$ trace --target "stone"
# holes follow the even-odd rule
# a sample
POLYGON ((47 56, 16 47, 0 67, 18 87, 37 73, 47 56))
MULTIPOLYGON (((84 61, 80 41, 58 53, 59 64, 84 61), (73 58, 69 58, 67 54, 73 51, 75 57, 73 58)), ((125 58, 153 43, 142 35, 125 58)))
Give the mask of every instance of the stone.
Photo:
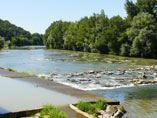
POLYGON ((122 70, 124 71, 120 71, 119 75, 121 75, 125 74, 126 70, 122 70))
POLYGON ((112 105, 108 105, 106 109, 107 114, 111 115, 112 117, 118 110, 118 109, 112 105))
POLYGON ((133 79, 128 81, 134 83, 138 81, 137 79, 133 79))
POLYGON ((91 79, 87 78, 80 78, 79 81, 91 81, 91 79))
POLYGON ((101 76, 102 75, 98 74, 94 77, 97 78, 101 78, 101 76))
POLYGON ((157 82, 157 78, 153 78, 155 79, 153 81, 157 82))
POLYGON ((90 70, 89 69, 88 74, 94 74, 96 72, 94 70, 90 70))
POLYGON ((46 80, 53 81, 53 78, 50 78, 50 77, 46 80))
POLYGON ((109 71, 107 74, 107 75, 111 75, 115 73, 109 71))
POLYGON ((65 77, 69 78, 72 78, 74 76, 72 75, 69 75, 65 77))
POLYGON ((78 82, 76 80, 72 79, 71 82, 76 83, 74 82, 78 82))
POLYGON ((157 76, 157 73, 153 73, 153 76, 157 76))
POLYGON ((142 80, 140 80, 135 83, 139 84, 143 84, 145 82, 142 80))
POLYGON ((73 76, 82 76, 84 74, 82 73, 74 73, 73 76))
POLYGON ((51 74, 51 78, 57 75, 58 74, 51 74))
POLYGON ((120 78, 115 78, 115 80, 124 81, 124 79, 120 78))
POLYGON ((40 113, 36 113, 34 117, 35 118, 40 118, 40 113))
POLYGON ((126 111, 123 106, 119 105, 112 105, 115 107, 121 112, 126 113, 126 111))

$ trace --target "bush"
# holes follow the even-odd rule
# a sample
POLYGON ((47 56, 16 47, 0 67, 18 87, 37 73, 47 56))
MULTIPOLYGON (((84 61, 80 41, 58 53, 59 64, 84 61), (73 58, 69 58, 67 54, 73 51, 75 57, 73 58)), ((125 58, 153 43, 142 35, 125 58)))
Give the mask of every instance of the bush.
POLYGON ((48 118, 67 118, 67 115, 63 113, 57 108, 51 105, 45 105, 44 104, 43 109, 41 112, 41 118, 44 118, 44 116, 48 116, 48 118))
POLYGON ((95 103, 93 104, 89 102, 82 102, 82 101, 77 104, 76 107, 83 111, 89 113, 87 114, 92 114, 93 116, 98 117, 98 116, 95 112, 95 110, 99 110, 103 109, 103 108, 106 103, 106 101, 101 99, 99 100, 95 103))
POLYGON ((6 70, 13 72, 18 72, 16 70, 9 68, 6 70))

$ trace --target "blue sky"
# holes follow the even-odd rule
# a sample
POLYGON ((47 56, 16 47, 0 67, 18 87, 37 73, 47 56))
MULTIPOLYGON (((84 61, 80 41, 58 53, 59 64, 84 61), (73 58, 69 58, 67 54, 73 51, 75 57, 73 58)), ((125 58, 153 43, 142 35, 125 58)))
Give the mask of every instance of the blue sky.
MULTIPOLYGON (((119 15, 122 17, 126 17, 126 13, 124 7, 125 0, 0 0, 0 19, 7 20, 8 20, 12 23, 25 29, 31 32, 32 33, 36 32, 40 33, 44 33, 46 28, 54 21, 58 20, 71 21, 76 21, 85 16, 90 16, 94 13, 100 13, 101 10, 104 9, 105 13, 108 17, 111 17, 115 15, 119 15)), ((136 2, 136 0, 132 1, 136 2)))

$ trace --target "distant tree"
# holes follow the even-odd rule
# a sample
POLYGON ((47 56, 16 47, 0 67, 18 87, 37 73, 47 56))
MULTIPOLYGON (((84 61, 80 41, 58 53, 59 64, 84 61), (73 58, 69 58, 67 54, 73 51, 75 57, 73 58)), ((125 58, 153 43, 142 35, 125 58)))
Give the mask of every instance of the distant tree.
MULTIPOLYGON (((5 38, 5 42, 6 41, 10 42, 9 44, 10 45, 13 43, 11 42, 10 41, 13 39, 11 38, 18 37, 22 37, 28 40, 29 41, 25 44, 21 44, 24 45, 41 45, 43 41, 42 42, 43 38, 42 40, 43 37, 39 34, 35 33, 36 34, 32 34, 28 31, 27 31, 20 27, 16 27, 18 26, 12 24, 8 21, 5 21, 0 19, 0 36, 4 37, 5 38)), ((14 40, 14 45, 16 44, 20 44, 22 42, 17 43, 17 41, 22 41, 18 39, 15 44, 15 39, 14 40)))
POLYGON ((28 39, 27 38, 19 37, 12 37, 12 41, 11 39, 12 45, 17 46, 21 46, 30 45, 30 43, 28 39))
POLYGON ((32 34, 32 38, 31 39, 32 43, 30 44, 35 45, 43 45, 43 36, 37 33, 33 33, 35 34, 32 34))
POLYGON ((4 41, 5 43, 4 37, 3 39, 0 35, 0 48, 1 50, 4 46, 4 41))

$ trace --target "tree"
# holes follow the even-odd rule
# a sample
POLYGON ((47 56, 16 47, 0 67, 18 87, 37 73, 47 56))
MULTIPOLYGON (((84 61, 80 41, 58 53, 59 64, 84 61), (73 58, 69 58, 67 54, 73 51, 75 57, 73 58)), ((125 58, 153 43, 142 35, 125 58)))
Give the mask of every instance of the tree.
POLYGON ((135 17, 134 18, 132 23, 131 28, 128 29, 127 33, 130 41, 132 41, 132 44, 130 52, 130 56, 137 56, 150 58, 157 58, 157 48, 155 48, 157 45, 157 24, 155 19, 153 15, 146 13, 144 14, 140 14, 135 17))
POLYGON ((125 7, 126 11, 128 15, 131 19, 139 13, 139 9, 136 5, 136 3, 135 5, 132 1, 126 0, 125 7))
POLYGON ((17 46, 21 46, 30 45, 30 43, 28 39, 27 38, 19 37, 12 37, 12 41, 11 39, 12 45, 17 46))
POLYGON ((5 43, 4 37, 3 39, 0 35, 0 48, 1 50, 4 46, 4 41, 5 43))
POLYGON ((139 8, 140 12, 148 13, 151 14, 155 15, 154 10, 156 4, 157 6, 157 0, 137 0, 137 7, 139 8))
POLYGON ((70 24, 70 22, 64 22, 60 20, 61 21, 57 21, 51 24, 51 26, 47 29, 45 34, 44 37, 44 43, 48 49, 49 48, 62 49, 63 49, 64 40, 63 39, 64 34, 69 26, 70 24))
POLYGON ((35 34, 32 34, 32 38, 31 39, 32 43, 30 44, 35 45, 43 45, 43 36, 37 33, 33 33, 35 34))

